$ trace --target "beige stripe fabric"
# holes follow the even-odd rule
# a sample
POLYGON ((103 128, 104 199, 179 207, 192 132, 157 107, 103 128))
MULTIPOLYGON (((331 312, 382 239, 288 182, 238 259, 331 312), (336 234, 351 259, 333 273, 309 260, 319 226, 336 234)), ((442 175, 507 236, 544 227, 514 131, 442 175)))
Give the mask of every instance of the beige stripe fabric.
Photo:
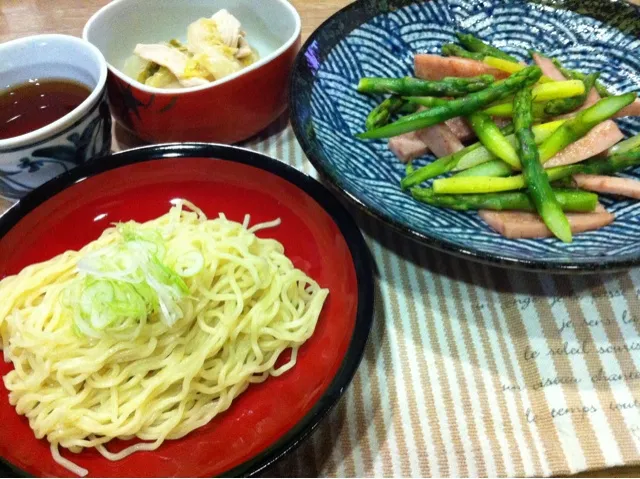
MULTIPOLYGON (((376 220, 348 205, 365 235, 378 269, 374 324, 363 361, 354 380, 335 409, 299 449, 265 472, 265 476, 387 476, 551 476, 640 462, 640 269, 621 274, 584 277, 550 276, 508 271, 467 262, 420 246, 401 237, 376 220)), ((284 118, 245 146, 273 156, 317 178, 284 118)))

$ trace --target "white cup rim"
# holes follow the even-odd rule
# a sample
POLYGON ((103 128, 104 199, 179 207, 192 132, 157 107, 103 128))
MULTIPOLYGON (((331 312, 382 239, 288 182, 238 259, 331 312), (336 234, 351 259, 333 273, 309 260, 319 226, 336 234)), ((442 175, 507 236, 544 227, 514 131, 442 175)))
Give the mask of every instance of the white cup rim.
POLYGON ((88 97, 73 110, 57 120, 33 131, 14 137, 0 140, 0 151, 9 149, 13 149, 41 141, 53 135, 65 127, 80 120, 85 114, 99 99, 106 84, 108 70, 106 61, 99 49, 90 43, 80 38, 68 35, 58 34, 40 34, 16 39, 0 44, 0 56, 5 51, 24 45, 39 41, 67 41, 90 52, 95 58, 99 66, 99 75, 97 84, 88 97))

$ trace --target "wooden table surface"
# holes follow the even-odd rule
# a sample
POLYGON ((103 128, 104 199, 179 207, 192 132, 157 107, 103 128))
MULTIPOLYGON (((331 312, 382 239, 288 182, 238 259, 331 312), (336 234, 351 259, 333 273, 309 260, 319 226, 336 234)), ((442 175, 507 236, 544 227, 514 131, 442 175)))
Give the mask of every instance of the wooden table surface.
MULTIPOLYGON (((80 36, 84 25, 90 16, 98 9, 109 2, 109 0, 0 0, 0 42, 34 34, 45 33, 63 33, 80 36)), ((326 19, 332 14, 350 2, 349 0, 290 0, 302 16, 302 33, 303 41, 326 19)), ((630 467, 628 468, 615 468, 581 474, 577 477, 635 477, 640 476, 640 467, 630 467)), ((130 139, 124 139, 116 134, 116 147, 130 139)), ((0 212, 6 206, 0 197, 0 212)), ((629 0, 633 3, 640 4, 640 0, 629 0)))

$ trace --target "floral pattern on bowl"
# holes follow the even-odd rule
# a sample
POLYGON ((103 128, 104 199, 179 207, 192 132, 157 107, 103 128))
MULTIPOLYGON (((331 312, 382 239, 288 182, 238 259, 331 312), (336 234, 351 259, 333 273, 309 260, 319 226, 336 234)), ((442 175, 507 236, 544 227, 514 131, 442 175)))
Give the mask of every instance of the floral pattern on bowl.
POLYGON ((20 148, 0 152, 3 158, 0 168, 0 196, 13 200, 19 199, 35 188, 49 180, 92 158, 103 156, 109 153, 111 148, 111 118, 105 93, 89 113, 78 122, 55 136, 32 146, 30 152, 20 148))

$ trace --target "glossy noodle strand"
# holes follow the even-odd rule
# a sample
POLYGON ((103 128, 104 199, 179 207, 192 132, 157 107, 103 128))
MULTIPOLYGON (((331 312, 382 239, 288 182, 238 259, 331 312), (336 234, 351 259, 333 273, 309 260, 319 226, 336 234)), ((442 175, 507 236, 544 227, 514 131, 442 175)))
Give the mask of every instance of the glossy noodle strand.
POLYGON ((298 349, 313 333, 328 292, 295 266, 285 255, 283 245, 272 239, 258 238, 253 232, 279 225, 279 220, 249 227, 249 216, 242 224, 228 220, 224 215, 210 221, 196 206, 181 200, 164 216, 137 226, 143 231, 159 231, 166 245, 165 264, 185 275, 181 277, 189 291, 179 302, 181 316, 170 326, 159 320, 157 312, 143 317, 125 329, 93 336, 79 333, 68 305, 75 300, 69 293, 79 278, 78 261, 121 240, 117 227, 106 229, 100 238, 76 252, 71 250, 43 263, 28 266, 23 271, 0 282, 0 338, 5 360, 13 363, 14 369, 3 378, 16 412, 27 417, 36 437, 49 440, 55 461, 79 476, 88 472, 59 455, 59 446, 78 454, 83 448, 95 448, 109 460, 119 460, 139 450, 156 450, 166 439, 178 439, 209 422, 228 407, 249 385, 286 372, 295 365, 298 349), (119 452, 110 452, 106 446, 113 438, 144 440, 119 452), (290 349, 291 360, 277 362, 290 349))

